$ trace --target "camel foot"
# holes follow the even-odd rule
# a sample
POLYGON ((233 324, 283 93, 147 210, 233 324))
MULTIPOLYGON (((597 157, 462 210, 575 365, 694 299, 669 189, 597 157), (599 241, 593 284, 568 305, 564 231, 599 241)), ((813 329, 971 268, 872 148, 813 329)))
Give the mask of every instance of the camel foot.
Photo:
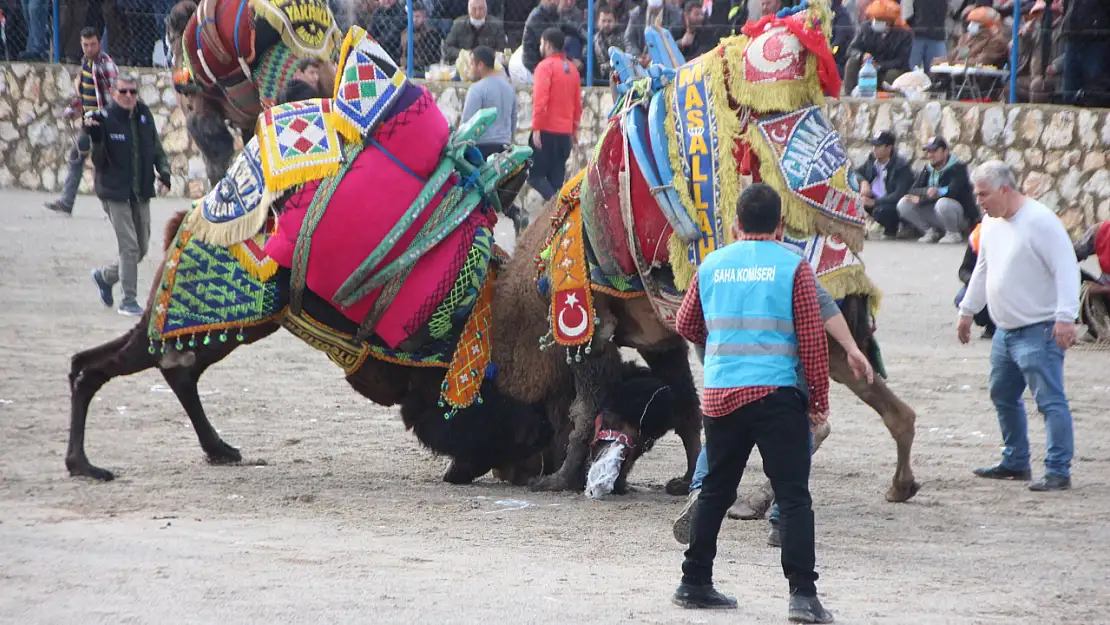
POLYGON ((912 481, 907 485, 892 485, 885 495, 886 501, 894 503, 906 502, 917 494, 920 489, 920 485, 917 481, 912 481))
POLYGON ((83 461, 74 461, 66 460, 67 468, 71 477, 88 477, 98 481, 106 482, 112 481, 116 476, 110 471, 93 466, 87 460, 83 461))
POLYGON ((241 451, 221 440, 215 448, 211 450, 206 450, 207 459, 210 464, 218 465, 235 464, 242 461, 241 451))
POLYGON ((741 501, 739 501, 728 510, 728 517, 732 519, 743 520, 758 520, 763 519, 773 502, 774 497, 773 493, 760 488, 741 501))
POLYGON ((574 488, 570 481, 556 474, 548 476, 535 478, 529 481, 529 486, 530 490, 538 492, 552 492, 573 490, 574 488))
POLYGON ((453 459, 447 469, 443 477, 443 481, 457 485, 464 485, 471 484, 474 480, 488 472, 489 469, 483 470, 479 470, 474 466, 458 459, 453 459))
POLYGON ((665 490, 669 495, 685 497, 689 495, 691 479, 686 477, 676 477, 668 481, 665 487, 665 490))

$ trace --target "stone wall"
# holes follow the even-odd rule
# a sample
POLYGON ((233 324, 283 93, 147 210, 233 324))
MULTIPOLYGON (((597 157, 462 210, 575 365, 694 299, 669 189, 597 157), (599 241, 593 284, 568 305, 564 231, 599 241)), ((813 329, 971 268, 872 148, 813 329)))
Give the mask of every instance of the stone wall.
MULTIPOLYGON (((900 139, 899 152, 920 162, 919 146, 932 134, 945 135, 959 158, 972 163, 1001 157, 1019 172, 1023 190, 1056 209, 1073 234, 1095 221, 1110 219, 1110 171, 1106 167, 1106 151, 1110 146, 1110 111, 1070 108, 846 99, 828 102, 829 115, 843 136, 854 163, 867 158, 867 137, 880 130, 893 130, 900 139)), ((60 118, 72 95, 73 66, 14 63, 0 65, 0 140, 4 147, 0 160, 0 187, 12 187, 59 192, 65 177, 67 151, 73 135, 70 123, 60 118)), ((202 161, 188 137, 168 73, 139 69, 141 98, 151 107, 173 167, 173 195, 198 197, 208 188, 202 161)), ((570 173, 583 165, 614 102, 608 89, 591 89, 586 92, 580 141, 567 167, 570 173)), ((457 125, 467 87, 458 83, 433 83, 429 85, 448 120, 457 125)), ((531 93, 521 89, 518 101, 518 143, 525 144, 531 123, 531 93)), ((91 171, 87 169, 80 191, 91 191, 91 171)), ((533 205, 537 197, 531 192, 526 204, 533 205)))

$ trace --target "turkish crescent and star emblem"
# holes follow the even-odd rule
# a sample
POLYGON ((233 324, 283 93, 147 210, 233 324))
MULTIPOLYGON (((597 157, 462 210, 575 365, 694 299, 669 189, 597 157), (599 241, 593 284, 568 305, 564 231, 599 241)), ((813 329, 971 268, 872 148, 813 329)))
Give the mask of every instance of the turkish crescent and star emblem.
POLYGON ((586 308, 588 295, 585 288, 576 288, 570 290, 558 292, 556 306, 557 313, 554 326, 556 337, 560 343, 566 343, 577 342, 585 336, 591 325, 590 315, 586 308))
POLYGON ((745 80, 751 83, 757 83, 788 80, 795 80, 803 78, 805 73, 805 54, 801 41, 786 27, 779 26, 771 28, 752 39, 744 53, 745 62, 743 68, 745 80))

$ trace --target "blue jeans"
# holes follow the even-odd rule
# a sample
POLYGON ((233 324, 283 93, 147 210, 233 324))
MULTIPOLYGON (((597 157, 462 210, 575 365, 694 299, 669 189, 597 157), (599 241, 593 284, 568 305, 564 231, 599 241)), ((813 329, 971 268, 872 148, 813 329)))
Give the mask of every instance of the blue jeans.
POLYGON ((39 55, 47 53, 49 49, 49 43, 46 33, 46 29, 49 22, 48 10, 51 6, 49 0, 21 0, 23 14, 28 28, 28 37, 24 53, 39 55))
MULTIPOLYGON (((692 478, 690 487, 690 491, 696 490, 701 488, 703 480, 708 470, 708 462, 706 452, 706 448, 704 444, 696 462, 695 472, 692 478)), ((773 524, 777 522, 779 516, 777 503, 773 503, 770 512, 770 522, 773 524)), ((809 444, 810 454, 813 455, 814 445, 814 436, 812 430, 809 433, 809 444)))
POLYGON ((1105 88, 1098 83, 1105 77, 1107 63, 1106 58, 1110 51, 1110 43, 1102 42, 1065 43, 1064 70, 1062 92, 1066 103, 1074 103, 1080 91, 1100 90, 1105 88))
POLYGON ((1043 322, 1012 330, 998 329, 993 339, 990 358, 990 395, 996 409, 1004 445, 1000 466, 1014 470, 1030 469, 1030 459, 1026 412, 1022 394, 1028 384, 1040 412, 1044 415, 1047 451, 1045 461, 1046 473, 1070 478, 1070 466, 1074 451, 1072 418, 1065 394, 1063 378, 1064 351, 1058 347, 1052 333, 1054 322, 1043 322))
POLYGON ((932 60, 938 57, 947 58, 948 54, 945 41, 920 38, 915 38, 912 43, 911 54, 909 60, 909 66, 911 70, 919 66, 927 73, 929 72, 932 60))

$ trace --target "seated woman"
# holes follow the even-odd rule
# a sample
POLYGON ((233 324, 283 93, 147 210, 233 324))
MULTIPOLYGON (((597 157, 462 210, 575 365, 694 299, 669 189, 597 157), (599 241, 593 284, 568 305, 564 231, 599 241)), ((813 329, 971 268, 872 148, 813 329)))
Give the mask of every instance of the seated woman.
POLYGON ((990 66, 1001 68, 1007 63, 1010 51, 1008 41, 1000 32, 1001 17, 997 11, 989 7, 979 6, 968 13, 966 31, 949 55, 948 62, 952 65, 964 65, 969 67, 990 66))
POLYGON ((1091 227, 1075 245, 1077 261, 1081 262, 1096 254, 1102 275, 1098 278, 1081 269, 1082 290, 1081 297, 1080 322, 1087 326, 1088 331, 1083 341, 1093 341, 1110 342, 1110 221, 1106 221, 1091 227))
MULTIPOLYGON (((966 289, 977 261, 981 223, 975 226, 968 239, 968 244, 963 261, 959 269, 959 278, 963 285, 955 299, 957 309, 966 293, 966 289)), ((995 332, 996 327, 989 314, 988 307, 984 306, 982 310, 977 312, 973 318, 975 324, 984 328, 981 338, 992 338, 995 332)))

